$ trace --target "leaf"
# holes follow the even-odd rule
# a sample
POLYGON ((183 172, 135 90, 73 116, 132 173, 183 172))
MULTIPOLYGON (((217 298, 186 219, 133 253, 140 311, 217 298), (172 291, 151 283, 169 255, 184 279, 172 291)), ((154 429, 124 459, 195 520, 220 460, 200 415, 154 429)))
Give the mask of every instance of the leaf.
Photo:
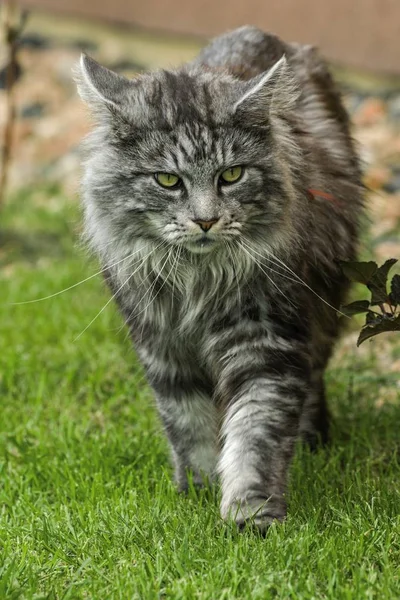
POLYGON ((393 331, 400 331, 400 314, 393 318, 385 318, 381 321, 375 325, 367 325, 363 327, 360 333, 359 337, 357 341, 357 347, 366 340, 372 337, 381 333, 393 331))
POLYGON ((341 306, 340 310, 344 314, 348 316, 352 316, 358 314, 368 312, 370 304, 368 300, 363 300, 359 301, 355 301, 349 304, 341 306))
POLYGON ((387 280, 388 274, 391 268, 398 260, 393 258, 387 260, 382 266, 378 268, 371 278, 367 285, 371 292, 371 304, 374 305, 384 303, 388 301, 387 286, 387 280))
POLYGON ((378 264, 372 261, 366 262, 344 261, 339 261, 341 266, 342 270, 346 277, 352 281, 360 283, 367 285, 375 273, 378 269, 378 264))
POLYGON ((390 298, 391 304, 396 306, 396 305, 400 304, 400 275, 396 274, 395 274, 392 279, 391 284, 391 289, 390 298))

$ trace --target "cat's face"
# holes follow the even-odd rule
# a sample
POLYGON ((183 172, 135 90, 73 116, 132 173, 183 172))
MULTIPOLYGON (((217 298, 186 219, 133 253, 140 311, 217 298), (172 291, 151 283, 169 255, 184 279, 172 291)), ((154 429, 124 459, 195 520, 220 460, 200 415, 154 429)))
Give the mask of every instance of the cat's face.
POLYGON ((204 72, 157 73, 129 81, 114 74, 86 58, 83 62, 79 90, 98 115, 99 127, 93 136, 85 181, 86 195, 94 205, 96 214, 108 222, 109 229, 119 233, 126 241, 144 238, 179 247, 196 254, 216 251, 227 243, 238 244, 246 240, 275 239, 285 223, 288 206, 287 170, 268 118, 268 105, 271 101, 274 72, 248 82, 238 81, 229 76, 204 72))

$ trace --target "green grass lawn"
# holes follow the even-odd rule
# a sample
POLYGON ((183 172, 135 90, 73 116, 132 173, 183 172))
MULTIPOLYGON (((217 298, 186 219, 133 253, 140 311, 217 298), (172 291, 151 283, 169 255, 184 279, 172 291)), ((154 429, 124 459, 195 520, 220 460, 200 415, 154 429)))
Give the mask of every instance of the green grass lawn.
POLYGON ((389 341, 372 343, 358 350, 351 344, 333 363, 327 377, 330 402, 334 416, 332 445, 313 455, 300 447, 292 468, 288 519, 283 525, 273 525, 264 539, 249 531, 242 534, 220 520, 218 507, 219 491, 210 489, 184 497, 175 492, 167 447, 145 379, 114 306, 110 305, 77 341, 73 341, 109 299, 100 276, 47 301, 13 307, 9 304, 54 294, 99 270, 79 246, 79 213, 74 201, 63 197, 57 190, 41 189, 13 197, 1 216, 0 249, 1 272, 0 293, 0 599, 134 598, 139 599, 321 599, 400 598, 400 390, 397 373, 389 368, 392 362, 400 359, 400 340, 392 333, 389 341))

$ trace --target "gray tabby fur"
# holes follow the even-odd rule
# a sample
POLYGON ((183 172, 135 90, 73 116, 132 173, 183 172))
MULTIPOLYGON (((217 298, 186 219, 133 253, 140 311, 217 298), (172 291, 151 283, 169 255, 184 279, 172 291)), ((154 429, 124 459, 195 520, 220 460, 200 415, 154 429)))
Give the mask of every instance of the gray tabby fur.
POLYGON ((106 69, 87 57, 82 57, 77 78, 80 93, 91 109, 97 124, 88 140, 83 189, 86 238, 103 265, 107 281, 122 312, 156 398, 158 409, 171 445, 178 487, 185 490, 189 469, 197 485, 218 475, 222 486, 221 515, 242 525, 250 519, 261 529, 285 516, 287 475, 296 440, 302 437, 314 445, 318 439, 326 440, 328 423, 323 374, 339 329, 335 308, 343 301, 347 286, 335 259, 353 259, 363 204, 359 165, 350 135, 348 118, 325 64, 314 48, 286 43, 253 27, 243 27, 216 39, 192 62, 174 71, 156 71, 128 80, 106 69), (246 172, 238 183, 221 186, 218 177, 224 168, 243 164, 246 172), (154 179, 155 172, 172 172, 182 177, 182 187, 164 190, 154 179), (206 234, 194 220, 218 220, 206 234), (308 193, 310 187, 332 195, 334 200, 308 193))

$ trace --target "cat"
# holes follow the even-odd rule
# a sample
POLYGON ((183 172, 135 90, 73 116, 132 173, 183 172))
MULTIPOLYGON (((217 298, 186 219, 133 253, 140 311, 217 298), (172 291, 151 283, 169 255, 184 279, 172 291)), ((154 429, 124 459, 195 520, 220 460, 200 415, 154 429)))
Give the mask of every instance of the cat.
POLYGON ((104 269, 105 278, 124 317, 138 355, 146 371, 172 451, 176 481, 180 491, 188 488, 188 472, 195 486, 218 476, 222 490, 221 515, 241 527, 251 523, 263 531, 274 521, 285 518, 288 471, 297 439, 316 445, 327 440, 329 421, 324 389, 324 372, 339 330, 337 310, 345 296, 348 286, 336 259, 354 259, 363 206, 360 164, 350 134, 348 117, 326 65, 314 48, 285 42, 252 26, 245 26, 216 38, 192 61, 177 69, 144 73, 131 80, 108 70, 84 54, 77 74, 79 94, 92 110, 96 125, 87 142, 87 155, 82 186, 86 237, 104 269))

